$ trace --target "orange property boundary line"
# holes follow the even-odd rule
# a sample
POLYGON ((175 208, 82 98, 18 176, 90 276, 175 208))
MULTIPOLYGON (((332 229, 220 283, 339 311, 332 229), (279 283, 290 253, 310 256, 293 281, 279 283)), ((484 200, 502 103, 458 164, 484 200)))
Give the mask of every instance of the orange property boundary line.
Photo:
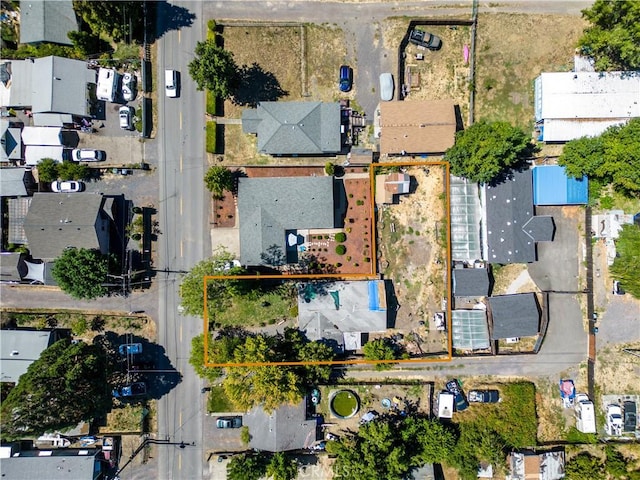
MULTIPOLYGON (((209 338, 208 331, 207 284, 209 280, 247 280, 276 279, 280 280, 297 279, 348 279, 357 280, 376 279, 380 276, 376 270, 377 261, 372 261, 372 272, 368 274, 302 274, 280 275, 225 275, 203 276, 204 311, 203 316, 204 360, 204 367, 246 367, 279 366, 332 365, 393 364, 406 364, 448 362, 452 360, 451 303, 451 286, 450 275, 447 270, 446 294, 447 302, 446 314, 447 322, 448 351, 446 357, 391 360, 364 360, 322 361, 278 362, 211 363, 208 362, 208 354, 209 338)), ((369 169, 370 191, 372 252, 377 252, 375 229, 375 169, 382 167, 442 166, 444 170, 445 209, 447 222, 446 229, 446 244, 447 260, 446 267, 449 271, 451 267, 450 188, 450 168, 448 162, 440 161, 413 161, 398 163, 383 163, 371 164, 369 169)))

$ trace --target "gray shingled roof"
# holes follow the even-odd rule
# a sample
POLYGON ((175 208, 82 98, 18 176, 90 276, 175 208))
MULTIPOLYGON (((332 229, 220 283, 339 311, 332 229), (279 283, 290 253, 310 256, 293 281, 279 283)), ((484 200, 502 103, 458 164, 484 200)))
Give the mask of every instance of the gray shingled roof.
POLYGON ((260 102, 255 110, 251 109, 243 111, 242 117, 244 133, 256 133, 258 138, 257 145, 257 150, 262 153, 278 155, 319 155, 341 151, 340 109, 339 103, 307 102, 260 102))
POLYGON ((534 216, 527 222, 523 228, 523 230, 537 242, 540 241, 552 241, 555 230, 554 218, 550 216, 534 216))
POLYGON ((24 178, 26 170, 25 168, 3 168, 0 177, 0 197, 11 197, 26 196, 27 192, 24 181, 24 178))
POLYGON ((54 342, 55 337, 52 331, 45 331, 23 330, 3 330, 0 336, 0 343, 1 371, 0 382, 8 382, 17 383, 20 376, 25 373, 30 365, 39 358, 42 352, 54 342))
POLYGON ((11 480, 32 480, 36 479, 59 480, 92 480, 96 478, 94 474, 99 462, 95 455, 101 450, 91 449, 73 450, 69 449, 61 450, 51 449, 51 456, 37 456, 40 452, 39 450, 25 451, 20 452, 20 455, 2 459, 2 477, 11 480), (78 452, 88 452, 82 455, 78 452))
POLYGON ((70 194, 54 193, 37 193, 33 196, 24 225, 24 230, 27 236, 29 249, 33 258, 42 259, 53 259, 59 256, 64 249, 70 246, 78 248, 96 249, 105 254, 109 252, 109 218, 103 208, 106 199, 101 194, 87 193, 74 193, 70 194))
POLYGON ((488 270, 484 268, 467 268, 457 269, 453 268, 453 285, 454 295, 458 297, 473 297, 488 296, 490 284, 488 270))
POLYGON ((88 116, 89 112, 87 82, 96 82, 96 75, 95 71, 87 68, 87 62, 59 57, 51 56, 35 59, 33 66, 32 78, 33 82, 32 109, 34 113, 44 112, 55 113, 64 113, 82 116, 88 116))
POLYGON ((315 418, 307 419, 306 412, 306 397, 296 405, 285 404, 269 414, 261 406, 255 407, 243 416, 243 424, 248 427, 251 438, 249 448, 272 452, 281 452, 309 448, 317 439, 316 427, 317 423, 315 418))
POLYGON ((540 317, 540 310, 535 293, 523 293, 521 294, 507 295, 492 297, 488 299, 491 310, 493 326, 492 337, 493 340, 508 338, 534 336, 538 334, 540 317))
POLYGON ((274 245, 280 248, 283 255, 286 251, 286 230, 334 228, 334 193, 332 177, 274 177, 270 178, 240 178, 238 189, 238 207, 240 226, 240 262, 245 265, 259 265, 265 263, 261 255, 274 245))
POLYGON ((529 222, 534 216, 532 174, 531 170, 511 172, 506 180, 498 184, 485 186, 486 201, 488 259, 490 263, 506 264, 513 263, 527 263, 536 261, 535 241, 552 240, 553 232, 550 228, 553 224, 552 219, 529 222))
POLYGON ((73 45, 67 34, 78 29, 78 24, 71 0, 58 0, 52 1, 36 0, 20 1, 20 43, 32 43, 47 42, 65 45, 73 45))

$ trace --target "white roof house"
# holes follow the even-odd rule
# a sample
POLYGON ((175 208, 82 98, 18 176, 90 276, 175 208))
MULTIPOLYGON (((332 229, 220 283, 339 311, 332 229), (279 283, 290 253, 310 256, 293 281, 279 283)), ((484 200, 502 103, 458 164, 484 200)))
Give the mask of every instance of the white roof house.
POLYGON ((622 124, 633 118, 640 117, 640 72, 547 72, 540 75, 535 81, 535 118, 541 131, 540 140, 548 142, 564 142, 585 136, 597 136, 613 125, 622 124))
POLYGON ((50 146, 63 146, 62 128, 56 127, 32 127, 28 126, 23 128, 22 133, 22 140, 25 146, 33 145, 50 146))

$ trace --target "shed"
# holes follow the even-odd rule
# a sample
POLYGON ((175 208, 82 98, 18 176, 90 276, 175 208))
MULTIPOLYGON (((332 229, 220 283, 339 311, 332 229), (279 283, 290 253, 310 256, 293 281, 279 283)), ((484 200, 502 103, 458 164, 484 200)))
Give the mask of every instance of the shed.
POLYGON ((0 379, 1 382, 17 383, 21 375, 25 373, 30 365, 39 358, 42 352, 57 340, 56 331, 43 330, 13 329, 15 330, 2 330, 0 337, 1 374, 0 379))
POLYGON ((534 205, 579 205, 588 203, 588 179, 586 175, 579 179, 569 177, 566 173, 564 167, 555 165, 550 165, 546 166, 537 166, 533 168, 533 199, 534 205))
POLYGON ((490 282, 488 269, 484 268, 453 268, 453 288, 454 296, 459 297, 483 297, 489 295, 490 282))
POLYGON ((491 297, 488 300, 490 308, 493 328, 492 331, 492 340, 520 337, 526 337, 538 335, 541 312, 535 293, 520 293, 522 294, 506 295, 491 297))
POLYGON ((24 168, 4 168, 0 177, 0 197, 14 197, 25 196, 27 195, 27 191, 25 183, 25 177, 28 171, 24 168))
POLYGON ((454 395, 448 392, 441 392, 438 397, 438 417, 441 418, 451 419, 453 415, 454 407, 454 395))
POLYGON ((455 310, 451 311, 452 337, 453 348, 460 350, 485 350, 490 348, 488 324, 486 311, 481 309, 473 309, 471 310, 455 310))

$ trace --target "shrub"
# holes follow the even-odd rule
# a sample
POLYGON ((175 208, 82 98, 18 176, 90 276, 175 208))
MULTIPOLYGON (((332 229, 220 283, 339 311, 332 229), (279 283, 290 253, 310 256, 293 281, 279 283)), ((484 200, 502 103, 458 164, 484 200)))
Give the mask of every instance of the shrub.
POLYGON ((344 245, 340 244, 336 246, 335 251, 338 255, 344 255, 346 252, 346 248, 344 245))
POLYGON ((359 207, 360 206, 364 205, 364 201, 362 200, 357 200, 356 203, 359 207))
POLYGON ((87 330, 88 326, 86 318, 83 316, 81 316, 72 321, 71 328, 73 334, 77 336, 83 335, 87 330))
POLYGON ((330 162, 326 162, 325 166, 325 170, 326 174, 331 176, 335 174, 335 166, 332 162, 328 161, 330 162))
POLYGON ((250 434, 249 429, 246 425, 241 428, 240 437, 241 435, 241 440, 243 444, 248 445, 252 437, 250 434))
POLYGON ((339 232, 335 234, 335 241, 341 243, 346 241, 346 234, 343 232, 339 232))
POLYGON ((369 263, 371 261, 369 257, 365 257, 364 260, 365 262, 369 263))

